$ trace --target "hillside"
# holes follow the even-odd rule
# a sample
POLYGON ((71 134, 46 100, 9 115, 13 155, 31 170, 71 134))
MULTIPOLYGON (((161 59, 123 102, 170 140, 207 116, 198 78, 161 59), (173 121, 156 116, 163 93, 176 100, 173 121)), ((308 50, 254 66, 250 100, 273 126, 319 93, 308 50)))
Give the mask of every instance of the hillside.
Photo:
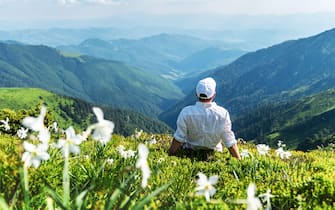
POLYGON ((274 146, 276 146, 278 139, 283 140, 290 148, 302 150, 306 150, 315 149, 319 146, 326 146, 330 143, 335 143, 335 129, 333 125, 335 124, 335 88, 332 88, 323 92, 305 97, 298 100, 288 102, 267 104, 233 121, 233 125, 237 136, 247 139, 256 143, 265 143, 274 146))
POLYGON ((37 87, 52 91, 60 94, 80 98, 90 102, 109 105, 115 107, 134 110, 151 116, 155 116, 164 110, 175 100, 183 96, 180 90, 170 81, 160 77, 155 76, 137 68, 132 67, 123 63, 86 56, 67 56, 52 48, 44 46, 36 46, 12 44, 0 43, 0 87, 37 87))
POLYGON ((92 111, 92 106, 98 106, 102 108, 104 112, 105 119, 109 119, 115 123, 115 133, 128 136, 134 133, 135 129, 142 129, 146 132, 151 133, 167 133, 172 130, 165 124, 157 120, 148 117, 142 114, 131 111, 121 109, 117 109, 106 106, 101 106, 92 104, 79 99, 59 95, 45 90, 34 88, 0 88, 0 114, 3 120, 7 112, 2 110, 9 109, 14 111, 25 110, 34 110, 38 105, 42 104, 46 105, 54 120, 57 121, 60 127, 65 129, 72 124, 76 127, 84 128, 91 122, 97 121, 92 111))

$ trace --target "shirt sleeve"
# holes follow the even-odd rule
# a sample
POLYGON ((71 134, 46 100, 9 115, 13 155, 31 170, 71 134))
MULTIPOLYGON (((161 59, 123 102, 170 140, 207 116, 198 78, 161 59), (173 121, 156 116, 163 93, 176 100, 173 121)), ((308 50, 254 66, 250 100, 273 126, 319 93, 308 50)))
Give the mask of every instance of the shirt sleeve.
POLYGON ((235 144, 237 143, 234 132, 232 130, 232 125, 229 114, 230 113, 226 112, 226 115, 224 123, 223 141, 225 147, 229 148, 235 144))
POLYGON ((185 118, 183 112, 184 111, 181 111, 177 119, 177 124, 176 122, 177 128, 174 134, 174 138, 178 141, 182 143, 185 143, 187 140, 187 127, 185 122, 185 118))

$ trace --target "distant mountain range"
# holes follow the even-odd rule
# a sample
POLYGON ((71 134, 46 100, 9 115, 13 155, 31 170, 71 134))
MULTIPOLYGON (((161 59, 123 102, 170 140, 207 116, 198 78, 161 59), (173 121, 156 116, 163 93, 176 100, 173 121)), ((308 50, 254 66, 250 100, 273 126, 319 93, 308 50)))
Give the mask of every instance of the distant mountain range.
MULTIPOLYGON (((106 40, 129 39, 134 40, 152 36, 163 33, 185 35, 199 38, 203 40, 215 40, 217 46, 221 48, 242 50, 247 51, 251 51, 262 48, 267 47, 280 42, 298 37, 304 37, 308 34, 315 34, 307 31, 304 32, 299 29, 294 28, 286 29, 281 28, 275 29, 252 29, 248 28, 240 29, 219 30, 216 26, 215 29, 195 29, 185 29, 173 27, 169 28, 163 27, 124 27, 120 28, 110 27, 89 27, 85 28, 71 27, 66 27, 64 23, 59 24, 65 26, 62 28, 50 28, 50 27, 42 29, 34 28, 18 30, 0 30, 0 40, 15 40, 24 43, 34 45, 48 45, 46 46, 56 47, 60 45, 78 45, 85 40, 94 39, 106 40)), ((114 19, 107 22, 115 21, 115 17, 114 19)), ((125 20, 119 20, 123 22, 125 20)))
MULTIPOLYGON (((113 121, 115 125, 114 133, 126 136, 134 134, 135 129, 141 130, 141 129, 148 133, 170 133, 172 129, 165 124, 157 120, 133 111, 121 109, 117 109, 107 106, 99 105, 87 102, 76 98, 68 97, 57 94, 44 90, 36 88, 0 88, 0 116, 3 117, 1 113, 8 113, 8 110, 13 110, 17 112, 24 110, 26 112, 30 110, 35 110, 38 106, 43 104, 47 106, 47 109, 51 114, 53 121, 57 121, 59 128, 66 129, 69 125, 82 130, 86 129, 88 125, 97 121, 96 116, 93 114, 92 107, 97 106, 103 110, 104 114, 104 118, 113 121)), ((22 125, 18 125, 19 129, 22 125)), ((36 112, 39 113, 39 108, 36 112)))
POLYGON ((205 40, 189 36, 166 34, 166 33, 138 39, 120 39, 107 41, 99 39, 90 39, 83 41, 80 45, 58 46, 57 48, 65 52, 86 55, 124 62, 154 74, 163 75, 168 78, 177 79, 176 74, 178 76, 206 70, 227 64, 234 60, 246 52, 241 50, 227 50, 217 47, 216 48, 217 42, 208 40, 205 40))
POLYGON ((152 75, 139 69, 120 62, 102 59, 86 56, 71 56, 65 55, 53 48, 42 46, 36 46, 17 44, 0 43, 0 87, 38 87, 64 95, 80 98, 90 102, 108 105, 115 107, 133 110, 152 116, 156 116, 184 94, 170 81, 163 78, 152 75))

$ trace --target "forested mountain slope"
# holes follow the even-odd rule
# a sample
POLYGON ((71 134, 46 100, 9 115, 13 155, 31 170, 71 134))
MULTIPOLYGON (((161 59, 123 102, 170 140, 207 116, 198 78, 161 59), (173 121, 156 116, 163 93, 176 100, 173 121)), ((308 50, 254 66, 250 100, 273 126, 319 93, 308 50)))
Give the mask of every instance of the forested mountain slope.
POLYGON ((335 143, 335 88, 332 88, 320 93, 314 94, 289 102, 275 103, 267 104, 238 118, 233 120, 233 125, 235 132, 239 137, 253 141, 256 143, 265 143, 275 147, 279 139, 282 140, 291 148, 302 150, 316 149, 319 146, 326 146, 331 143, 335 143))
POLYGON ((52 91, 64 95, 80 98, 90 102, 109 105, 115 107, 134 110, 151 116, 155 116, 164 110, 174 101, 183 96, 180 90, 170 81, 160 77, 155 76, 137 68, 118 62, 85 56, 66 56, 62 54, 57 50, 46 46, 36 46, 17 44, 0 43, 0 87, 37 87, 52 91))

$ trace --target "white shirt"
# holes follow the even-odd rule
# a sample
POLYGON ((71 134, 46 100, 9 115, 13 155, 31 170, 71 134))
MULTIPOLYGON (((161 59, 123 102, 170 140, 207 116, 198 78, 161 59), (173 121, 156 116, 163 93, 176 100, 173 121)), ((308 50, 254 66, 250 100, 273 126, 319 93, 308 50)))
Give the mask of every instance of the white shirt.
POLYGON ((229 113, 224 107, 218 106, 215 102, 211 102, 207 103, 198 102, 194 105, 188 106, 182 109, 178 117, 177 122, 177 128, 174 134, 174 138, 181 143, 185 143, 187 147, 190 147, 194 149, 212 149, 222 151, 222 143, 228 148, 232 146, 237 143, 234 133, 231 129, 231 122, 230 118, 229 113))

